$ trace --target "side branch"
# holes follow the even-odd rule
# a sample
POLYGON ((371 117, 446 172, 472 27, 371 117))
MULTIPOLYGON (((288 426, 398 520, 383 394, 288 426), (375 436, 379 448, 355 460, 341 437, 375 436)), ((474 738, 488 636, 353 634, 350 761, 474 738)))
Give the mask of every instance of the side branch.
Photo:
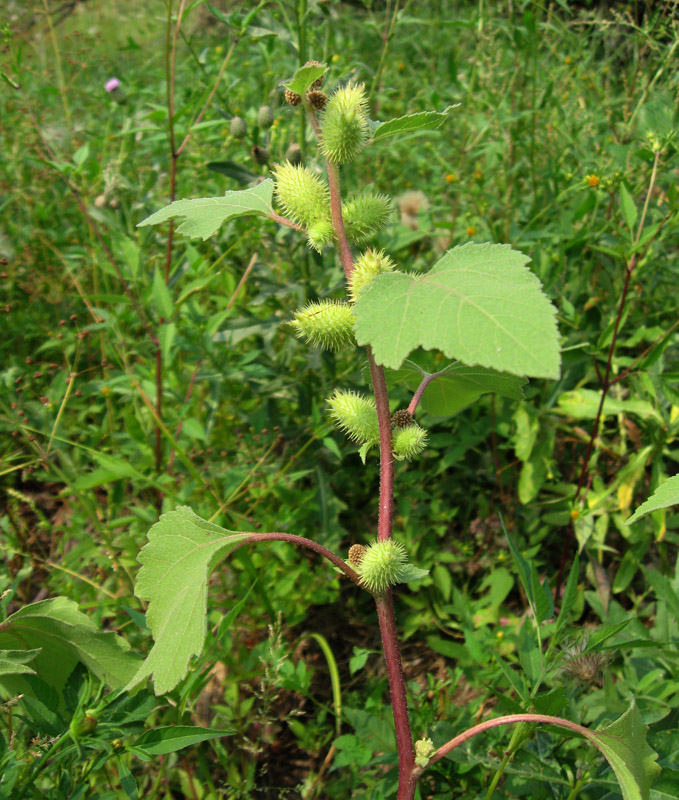
POLYGON ((240 542, 233 548, 232 552, 245 545, 263 541, 284 541, 306 547, 318 553, 327 559, 357 585, 361 586, 360 578, 354 569, 347 564, 338 556, 328 549, 314 541, 307 538, 292 534, 274 532, 270 533, 253 533, 246 539, 240 542))

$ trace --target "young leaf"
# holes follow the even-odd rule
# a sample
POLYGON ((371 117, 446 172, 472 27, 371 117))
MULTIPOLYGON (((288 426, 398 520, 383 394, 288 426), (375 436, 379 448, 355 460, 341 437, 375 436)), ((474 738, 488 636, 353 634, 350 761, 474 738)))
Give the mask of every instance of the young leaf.
POLYGON ((679 475, 675 475, 667 480, 657 488, 651 497, 644 502, 626 522, 627 525, 633 524, 646 515, 656 510, 665 508, 675 505, 679 505, 679 475))
POLYGON ((174 726, 160 727, 147 731, 138 738, 131 746, 140 748, 152 755, 164 755, 204 741, 225 736, 232 735, 233 731, 229 730, 219 730, 190 726, 174 726))
POLYGON ((184 506, 162 516, 148 533, 148 542, 141 551, 138 559, 142 565, 137 577, 135 593, 140 599, 149 601, 146 619, 154 638, 154 645, 143 663, 126 688, 130 689, 151 675, 157 695, 170 691, 187 675, 190 658, 202 652, 206 634, 207 616, 207 586, 210 575, 217 564, 238 543, 253 535, 248 533, 235 533, 200 518, 188 507, 184 506))
POLYGON ((633 700, 629 709, 618 719, 603 729, 591 732, 588 738, 598 747, 609 762, 615 774, 622 791, 623 800, 648 800, 651 784, 654 778, 660 774, 662 768, 656 763, 658 757, 646 741, 648 727, 644 724, 640 714, 633 700))
POLYGON ((171 295, 160 270, 156 268, 153 279, 152 290, 153 300, 156 312, 159 316, 167 320, 171 318, 174 310, 174 306, 171 295))
POLYGON ((125 640, 110 632, 102 632, 90 618, 78 610, 77 603, 64 597, 58 597, 27 605, 6 619, 0 628, 0 648, 14 649, 22 647, 27 657, 36 650, 41 651, 33 658, 26 658, 39 677, 48 684, 58 689, 62 688, 77 663, 81 662, 97 676, 115 689, 124 685, 132 676, 140 665, 140 657, 129 651, 129 646, 125 640))
POLYGON ((251 188, 237 191, 227 191, 223 197, 217 197, 177 200, 138 223, 137 227, 159 224, 173 218, 183 218, 183 222, 177 227, 177 232, 192 238, 200 238, 204 240, 215 233, 222 224, 229 219, 247 215, 264 215, 272 213, 272 204, 273 182, 270 178, 251 188))
POLYGON ((426 275, 411 275, 395 272, 378 275, 364 291, 355 306, 357 343, 371 346, 376 362, 391 368, 398 368, 411 351, 418 347, 441 350, 445 355, 469 365, 476 365, 517 375, 558 378, 560 364, 559 341, 555 318, 555 309, 541 290, 539 281, 526 266, 528 257, 506 245, 469 243, 449 250, 426 275))
POLYGON ((569 575, 562 598, 561 607, 556 622, 555 633, 560 632, 565 626, 569 620, 570 612, 576 600, 579 569, 579 555, 576 553, 569 575))
POLYGON ((446 122, 449 112, 461 104, 457 104, 446 107, 443 112, 424 111, 400 117, 381 123, 375 123, 372 132, 372 141, 379 141, 388 137, 415 131, 434 130, 438 129, 446 122))
POLYGON ((320 66, 304 66, 299 68, 288 82, 283 84, 285 88, 299 95, 303 96, 315 81, 323 76, 327 72, 328 68, 325 64, 320 66))
POLYGON ((633 233, 638 214, 633 199, 624 184, 621 184, 620 189, 620 207, 623 218, 629 229, 633 233))

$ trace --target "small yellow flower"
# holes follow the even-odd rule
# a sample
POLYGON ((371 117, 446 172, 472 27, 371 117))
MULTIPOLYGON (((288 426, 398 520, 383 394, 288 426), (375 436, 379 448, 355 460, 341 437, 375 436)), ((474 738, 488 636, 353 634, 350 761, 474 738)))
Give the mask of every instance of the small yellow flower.
POLYGON ((581 76, 581 80, 584 82, 589 80, 589 77, 587 73, 583 73, 581 76))
POLYGON ((571 56, 567 56, 565 59, 565 63, 569 66, 572 62, 572 58, 571 56))
POLYGON ((338 54, 334 54, 331 59, 331 60, 333 63, 337 63, 339 60, 339 56, 338 54))
POLYGON ((587 182, 590 188, 594 188, 598 187, 600 183, 600 178, 595 174, 591 174, 586 176, 587 182))
POLYGON ((450 173, 446 174, 445 179, 447 183, 452 183, 457 181, 457 176, 453 173, 450 173))
POLYGON ((603 69, 604 74, 605 73, 609 72, 610 68, 607 64, 603 69))
POLYGON ((471 237, 475 235, 477 231, 476 227, 474 226, 468 226, 466 229, 466 234, 471 237))
POLYGON ((109 395, 111 390, 110 389, 108 386, 104 386, 101 390, 101 393, 106 396, 109 395))
POLYGON ((570 515, 571 520, 575 521, 576 520, 580 517, 580 513, 578 509, 575 508, 571 510, 570 515))
POLYGON ((590 81, 589 86, 590 89, 594 89, 595 87, 595 85, 592 81, 591 83, 590 81))
POLYGON ((220 45, 218 45, 215 47, 215 51, 217 55, 220 55, 222 52, 222 46, 220 45))
POLYGON ((405 70, 406 66, 405 63, 401 62, 398 65, 398 69, 401 71, 405 70))
POLYGON ((477 168, 474 172, 473 174, 473 178, 478 181, 481 181, 483 178, 483 174, 481 170, 477 168))

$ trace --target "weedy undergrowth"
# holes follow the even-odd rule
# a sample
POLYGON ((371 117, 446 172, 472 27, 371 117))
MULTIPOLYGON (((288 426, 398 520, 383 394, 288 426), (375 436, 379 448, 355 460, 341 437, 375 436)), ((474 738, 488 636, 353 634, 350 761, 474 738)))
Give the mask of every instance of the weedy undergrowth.
MULTIPOLYGON (((655 754, 645 741, 645 727, 633 702, 620 719, 595 732, 568 719, 540 713, 520 713, 488 719, 437 745, 426 735, 413 742, 393 601, 394 587, 423 578, 428 571, 412 564, 394 526, 394 462, 415 459, 427 448, 427 432, 415 419, 421 398, 429 388, 445 377, 447 394, 456 395, 456 386, 476 385, 469 402, 488 392, 515 398, 528 377, 554 380, 560 372, 559 336, 553 307, 527 264, 530 258, 507 245, 471 243, 448 250, 427 273, 413 273, 367 244, 391 216, 391 199, 369 188, 344 196, 340 181, 341 167, 365 158, 389 139, 435 130, 449 123, 454 107, 375 122, 369 118, 367 94, 362 84, 349 83, 324 93, 325 65, 311 61, 284 84, 285 98, 291 107, 302 107, 326 165, 322 173, 291 161, 273 166, 272 176, 242 191, 229 191, 220 197, 178 200, 139 223, 148 226, 179 218, 178 233, 206 239, 230 218, 246 215, 263 217, 298 231, 315 251, 335 247, 346 281, 346 298, 322 298, 299 309, 288 327, 312 347, 335 351, 357 346, 364 347, 373 391, 364 395, 337 387, 327 403, 328 415, 356 446, 364 463, 375 448, 380 458, 379 515, 374 540, 367 546, 354 543, 346 559, 310 539, 285 532, 234 532, 202 519, 186 506, 165 514, 151 529, 138 560, 142 563, 134 593, 149 604, 146 618, 154 638, 154 646, 126 688, 133 689, 151 677, 157 694, 169 692, 188 674, 191 658, 200 654, 205 644, 208 581, 220 562, 238 548, 279 540, 317 552, 358 587, 374 596, 390 690, 398 754, 398 800, 413 800, 421 774, 473 737, 500 725, 516 725, 507 756, 526 738, 529 725, 546 724, 583 736, 602 752, 612 766, 626 800, 648 797, 650 782, 659 771, 655 754), (418 373, 420 382, 408 406, 391 412, 388 387, 411 380, 418 373), (418 366, 416 351, 420 349, 440 351, 451 363, 433 375, 418 366)), ((550 595, 510 540, 513 556, 537 623, 556 617, 550 595)), ((571 572, 553 630, 560 633, 566 624, 577 581, 577 560, 571 572)), ((559 637, 554 634, 542 662, 544 675, 559 637)), ((491 780, 491 795, 507 760, 491 780)), ((543 656, 538 627, 539 658, 543 656)))

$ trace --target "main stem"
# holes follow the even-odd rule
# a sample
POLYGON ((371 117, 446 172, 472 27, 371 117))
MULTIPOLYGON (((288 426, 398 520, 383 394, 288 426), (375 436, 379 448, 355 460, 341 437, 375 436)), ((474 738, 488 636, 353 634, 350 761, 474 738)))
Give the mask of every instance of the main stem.
MULTIPOLYGON (((415 765, 405 686, 391 588, 384 595, 376 598, 377 611, 386 664, 395 728, 399 766, 399 780, 397 800, 413 800, 418 775, 414 774, 415 765)), ((376 404, 380 435, 380 483, 378 529, 378 541, 385 541, 391 537, 393 525, 394 466, 392 448, 391 419, 384 368, 376 363, 369 347, 368 359, 376 404)), ((353 259, 345 231, 342 213, 339 169, 337 165, 328 162, 327 166, 330 195, 331 214, 341 264, 348 281, 354 268, 353 259)), ((309 111, 310 122, 320 143, 322 135, 315 113, 309 111)))

